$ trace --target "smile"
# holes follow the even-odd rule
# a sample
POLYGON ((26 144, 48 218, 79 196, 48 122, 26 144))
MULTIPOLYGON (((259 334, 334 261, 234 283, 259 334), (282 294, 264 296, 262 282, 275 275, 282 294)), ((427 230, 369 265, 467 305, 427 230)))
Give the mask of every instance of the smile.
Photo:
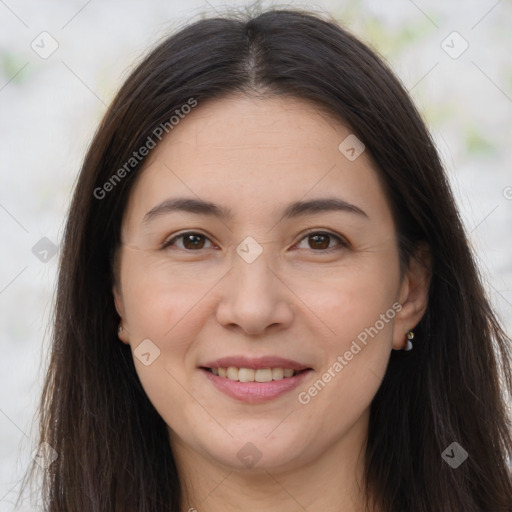
POLYGON ((265 357, 254 359, 243 357, 229 357, 205 364, 199 368, 208 380, 217 390, 234 399, 248 403, 259 403, 277 398, 293 390, 312 372, 312 368, 288 359, 273 357, 265 357))
POLYGON ((208 368, 213 374, 223 378, 227 378, 234 381, 245 382, 258 382, 260 383, 280 380, 292 377, 301 372, 299 372, 290 368, 279 368, 281 367, 259 369, 231 367, 223 368, 224 367, 215 368, 208 368))

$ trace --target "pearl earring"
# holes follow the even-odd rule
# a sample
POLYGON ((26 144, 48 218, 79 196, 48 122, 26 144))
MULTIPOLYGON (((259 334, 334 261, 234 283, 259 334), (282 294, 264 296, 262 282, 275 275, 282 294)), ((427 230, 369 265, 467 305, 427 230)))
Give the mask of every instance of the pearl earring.
POLYGON ((411 329, 407 334, 407 347, 403 350, 408 351, 409 351, 413 349, 413 345, 412 340, 413 340, 415 336, 413 331, 411 329))

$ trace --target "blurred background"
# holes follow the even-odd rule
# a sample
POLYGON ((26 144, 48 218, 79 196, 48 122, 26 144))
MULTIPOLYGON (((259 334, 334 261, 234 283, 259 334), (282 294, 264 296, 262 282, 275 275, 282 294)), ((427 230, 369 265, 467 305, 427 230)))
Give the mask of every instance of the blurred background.
MULTIPOLYGON (((0 220, 3 239, 0 249, 0 512, 14 510, 21 478, 37 446, 35 415, 47 358, 55 282, 63 225, 72 190, 87 146, 109 102, 135 62, 157 42, 190 21, 248 4, 244 2, 218 2, 214 0, 168 1, 116 1, 112 0, 48 1, 0 0, 0 153, 1 157, 0 220)), ((435 138, 480 265, 487 292, 507 330, 512 335, 512 85, 512 2, 508 0, 450 1, 437 0, 339 1, 316 2, 260 3, 252 5, 305 6, 313 10, 329 12, 388 61, 415 100, 435 138)), ((37 504, 26 500, 19 509, 23 512, 39 510, 37 504)))

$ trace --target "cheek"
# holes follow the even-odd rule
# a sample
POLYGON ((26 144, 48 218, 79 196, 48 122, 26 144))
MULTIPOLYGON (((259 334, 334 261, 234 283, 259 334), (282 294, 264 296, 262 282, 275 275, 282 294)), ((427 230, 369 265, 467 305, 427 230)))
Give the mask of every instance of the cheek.
POLYGON ((326 322, 334 333, 334 342, 330 345, 338 350, 349 349, 348 341, 359 340, 362 344, 369 337, 384 341, 386 339, 391 343, 393 321, 396 312, 393 308, 395 297, 394 288, 387 288, 383 285, 378 286, 370 285, 366 288, 360 281, 351 286, 347 283, 343 286, 333 290, 324 299, 324 304, 321 310, 326 322))
POLYGON ((292 280, 296 293, 319 320, 317 324, 326 335, 326 346, 329 353, 349 348, 350 341, 360 337, 364 342, 364 334, 369 329, 375 334, 373 328, 377 322, 378 334, 390 338, 394 319, 396 312, 392 307, 396 300, 399 287, 399 269, 392 250, 388 254, 382 253, 359 263, 349 262, 341 268, 315 272, 315 279, 308 279, 295 275, 292 280))
POLYGON ((133 251, 124 259, 121 271, 121 279, 125 312, 125 321, 136 371, 147 396, 156 409, 165 417, 165 411, 186 410, 190 405, 189 395, 183 391, 190 370, 188 355, 194 346, 194 342, 201 327, 200 316, 203 311, 202 299, 209 281, 197 280, 165 265, 162 261, 140 251, 133 251))
POLYGON ((121 271, 123 298, 128 329, 134 340, 148 338, 156 340, 170 339, 170 331, 179 332, 184 324, 189 324, 191 318, 196 317, 201 308, 201 301, 222 275, 221 269, 203 268, 199 265, 194 265, 194 272, 190 272, 190 265, 176 263, 172 264, 164 255, 135 250, 130 250, 125 259, 121 271))
POLYGON ((140 250, 129 250, 124 258, 121 270, 121 279, 125 317, 124 323, 129 334, 129 341, 137 374, 149 398, 158 410, 162 410, 172 395, 174 403, 178 403, 183 395, 180 385, 187 373, 187 355, 194 344, 201 323, 197 321, 202 309, 202 301, 208 281, 198 280, 170 268, 159 258, 140 250))
POLYGON ((336 274, 318 276, 314 283, 303 287, 299 295, 306 297, 309 308, 318 313, 324 334, 319 345, 323 353, 322 366, 311 386, 299 390, 299 402, 319 414, 325 414, 326 425, 344 418, 349 422, 362 413, 369 405, 379 387, 386 370, 392 346, 394 319, 400 306, 396 301, 397 287, 399 280, 398 266, 393 264, 394 259, 387 260, 383 257, 380 262, 375 261, 363 268, 352 267, 336 274))

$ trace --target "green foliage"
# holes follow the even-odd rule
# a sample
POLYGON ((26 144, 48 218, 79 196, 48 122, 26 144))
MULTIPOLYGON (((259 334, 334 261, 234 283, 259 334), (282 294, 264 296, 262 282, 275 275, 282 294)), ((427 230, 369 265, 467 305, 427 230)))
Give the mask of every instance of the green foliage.
POLYGON ((11 81, 11 83, 22 84, 28 77, 27 69, 22 69, 28 61, 22 59, 15 54, 5 50, 2 51, 0 51, 0 73, 4 78, 3 82, 11 81))
POLYGON ((467 152, 470 154, 491 155, 498 149, 496 144, 485 136, 485 134, 479 129, 473 125, 465 125, 464 140, 467 152))

